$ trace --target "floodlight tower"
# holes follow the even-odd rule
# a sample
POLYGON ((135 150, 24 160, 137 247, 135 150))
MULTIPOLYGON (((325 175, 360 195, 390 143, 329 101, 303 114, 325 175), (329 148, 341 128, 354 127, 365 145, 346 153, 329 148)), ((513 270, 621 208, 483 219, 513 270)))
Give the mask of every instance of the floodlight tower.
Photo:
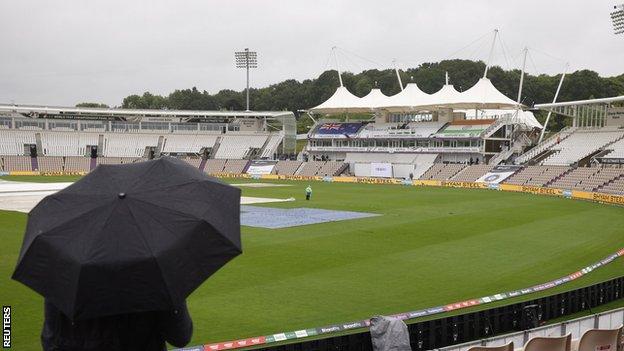
POLYGON ((610 13, 613 24, 615 34, 624 34, 624 4, 619 5, 614 6, 614 11, 610 13))
POLYGON ((257 52, 249 51, 249 48, 245 48, 244 51, 235 52, 236 68, 246 68, 246 111, 250 111, 249 98, 249 72, 250 68, 257 68, 257 52))

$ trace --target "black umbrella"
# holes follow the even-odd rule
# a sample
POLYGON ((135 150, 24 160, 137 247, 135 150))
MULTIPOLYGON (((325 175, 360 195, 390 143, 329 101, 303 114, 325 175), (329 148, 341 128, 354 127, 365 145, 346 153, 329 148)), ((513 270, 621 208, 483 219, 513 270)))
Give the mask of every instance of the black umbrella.
POLYGON ((41 294, 72 319, 83 319, 108 315, 171 309, 178 305, 206 279, 233 258, 242 252, 240 234, 240 189, 224 184, 180 160, 165 157, 157 160, 123 165, 100 165, 92 172, 67 188, 45 198, 30 213, 23 243, 13 279, 21 282, 41 294))

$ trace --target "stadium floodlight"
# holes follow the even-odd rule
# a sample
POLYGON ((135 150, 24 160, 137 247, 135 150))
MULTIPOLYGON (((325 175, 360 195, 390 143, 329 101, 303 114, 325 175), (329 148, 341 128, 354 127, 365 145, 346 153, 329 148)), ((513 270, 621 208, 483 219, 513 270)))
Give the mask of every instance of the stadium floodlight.
POLYGON ((614 30, 615 35, 624 33, 624 4, 621 4, 619 5, 614 6, 615 11, 610 13, 613 24, 614 30))
POLYGON ((235 52, 235 59, 237 68, 246 68, 246 111, 250 111, 249 100, 249 68, 257 68, 257 52, 249 51, 249 48, 245 48, 244 51, 235 52))

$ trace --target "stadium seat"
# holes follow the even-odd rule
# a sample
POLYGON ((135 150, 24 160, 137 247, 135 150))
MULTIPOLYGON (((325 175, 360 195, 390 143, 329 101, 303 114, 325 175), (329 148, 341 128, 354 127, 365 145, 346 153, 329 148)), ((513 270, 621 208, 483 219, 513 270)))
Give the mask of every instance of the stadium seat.
POLYGON ((63 157, 57 156, 41 156, 43 157, 38 157, 38 161, 39 171, 45 173, 63 173, 63 169, 64 165, 63 157))
POLYGON ((624 137, 624 132, 605 128, 597 129, 579 130, 574 133, 564 140, 552 146, 551 150, 558 151, 546 158, 542 163, 544 165, 570 165, 575 163, 590 155, 605 146, 624 137))
POLYGON ((471 165, 465 168, 450 179, 454 181, 474 182, 480 178, 494 168, 494 165, 480 164, 478 165, 471 165))
POLYGON ((509 344, 498 346, 477 346, 469 348, 467 351, 513 351, 514 349, 514 343, 512 342, 507 343, 509 344))
POLYGON ((283 134, 281 133, 274 133, 270 135, 268 140, 265 145, 260 156, 260 158, 272 158, 274 153, 276 153, 278 147, 281 142, 282 142, 283 138, 283 134))
POLYGON ((279 160, 276 165, 272 171, 272 174, 287 175, 292 175, 296 174, 296 173, 301 166, 303 162, 299 161, 285 160, 279 160))
POLYGON ((605 156, 603 157, 608 159, 611 158, 624 158, 624 139, 620 139, 620 140, 608 146, 607 149, 612 151, 605 156))
POLYGON ((233 174, 239 174, 243 173, 247 166, 249 162, 248 160, 234 159, 226 159, 223 171, 224 173, 233 174))
POLYGON ((558 133, 545 140, 517 158, 516 157, 515 164, 523 164, 529 161, 537 156, 542 153, 548 150, 559 142, 564 140, 578 129, 574 127, 569 127, 562 130, 558 133))
POLYGON ((536 186, 544 186, 554 181, 569 170, 571 168, 564 166, 527 166, 517 172, 505 181, 505 183, 517 185, 536 186))
POLYGON ((261 149, 267 140, 269 134, 252 134, 248 135, 240 134, 224 135, 221 140, 218 148, 214 157, 217 159, 243 159, 247 154, 251 148, 261 149))
POLYGON ((182 160, 186 162, 192 166, 199 169, 202 159, 198 157, 183 157, 182 160))
POLYGON ((31 157, 25 156, 21 156, 8 155, 2 156, 4 167, 4 171, 33 171, 32 166, 31 157))
POLYGON ((65 158, 64 171, 68 173, 89 172, 90 170, 90 166, 91 158, 79 156, 69 156, 65 158))
POLYGON ((202 148, 212 148, 217 140, 218 134, 196 134, 190 135, 176 134, 166 135, 162 148, 162 152, 167 154, 172 153, 199 153, 202 148))
POLYGON ((437 163, 427 170, 419 179, 424 180, 446 180, 450 179, 467 166, 464 164, 445 164, 437 163))
POLYGON ((524 351, 571 351, 571 334, 567 334, 567 335, 559 337, 534 337, 529 340, 524 347, 524 351))
POLYGON ((300 169, 298 175, 309 176, 313 176, 317 175, 319 170, 320 170, 324 163, 324 161, 311 161, 304 163, 302 167, 300 169))
POLYGON ((223 173, 226 161, 227 160, 221 159, 208 159, 205 164, 204 171, 205 173, 210 174, 214 174, 223 173))
POLYGON ((622 330, 622 327, 614 329, 590 329, 584 333, 578 342, 578 351, 617 351, 618 339, 622 330))

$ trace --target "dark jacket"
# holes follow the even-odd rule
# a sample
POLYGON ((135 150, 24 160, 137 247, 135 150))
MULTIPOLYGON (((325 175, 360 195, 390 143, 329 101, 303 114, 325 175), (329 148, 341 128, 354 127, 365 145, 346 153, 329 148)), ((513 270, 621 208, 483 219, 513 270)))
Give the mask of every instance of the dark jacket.
POLYGON ((174 311, 158 311, 110 316, 73 322, 68 318, 53 305, 46 300, 44 323, 41 337, 43 350, 48 351, 159 351, 166 350, 166 341, 177 347, 182 347, 189 343, 192 334, 192 322, 186 304, 174 311))

